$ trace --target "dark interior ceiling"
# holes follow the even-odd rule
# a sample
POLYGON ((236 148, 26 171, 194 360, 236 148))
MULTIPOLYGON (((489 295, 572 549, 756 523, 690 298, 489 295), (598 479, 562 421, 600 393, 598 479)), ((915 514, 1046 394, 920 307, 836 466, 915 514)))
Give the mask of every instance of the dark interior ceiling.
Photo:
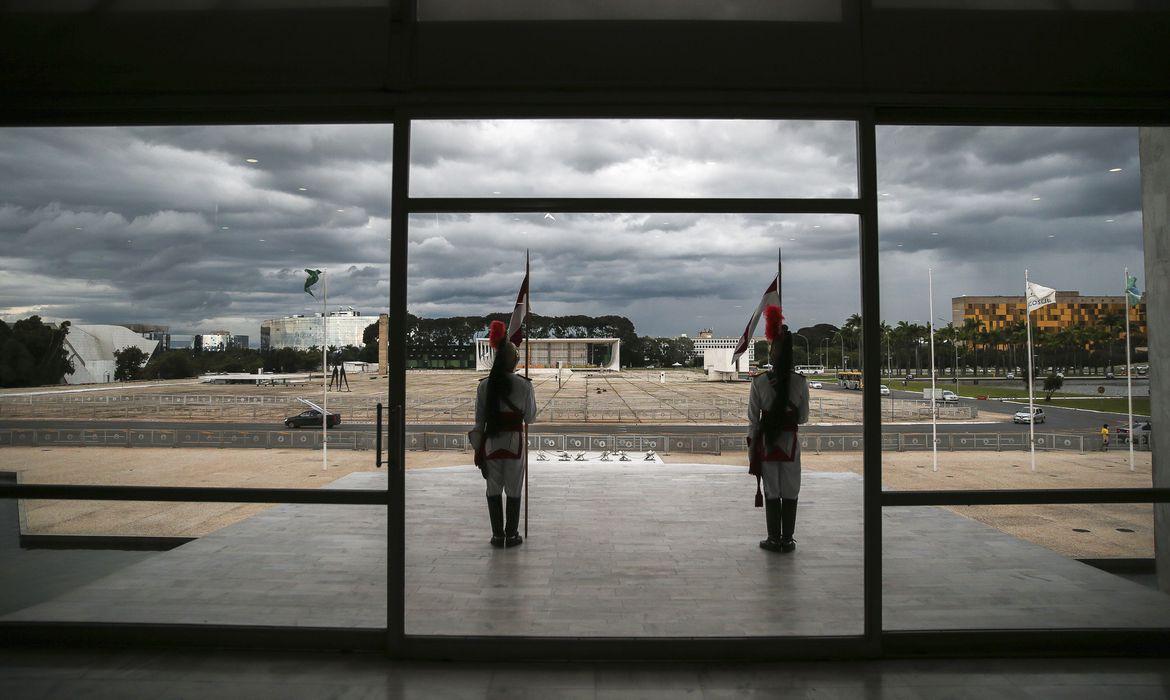
POLYGON ((403 2, 228 2, 130 3, 76 0, 50 12, 35 3, 0 2, 0 117, 5 123, 199 121, 383 120, 396 107, 432 110, 424 113, 553 113, 570 108, 592 113, 636 114, 875 108, 881 117, 902 121, 1073 120, 1160 123, 1170 122, 1170 15, 1159 2, 1141 12, 965 11, 872 8, 870 3, 844 2, 840 21, 792 22, 730 21, 541 21, 415 22, 413 5, 403 2))

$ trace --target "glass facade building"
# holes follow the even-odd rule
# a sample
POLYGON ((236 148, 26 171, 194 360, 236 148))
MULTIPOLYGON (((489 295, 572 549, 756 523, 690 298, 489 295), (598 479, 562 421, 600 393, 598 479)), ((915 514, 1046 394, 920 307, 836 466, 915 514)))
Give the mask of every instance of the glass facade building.
MULTIPOLYGON (((261 351, 289 348, 304 350, 321 347, 323 327, 323 318, 321 314, 308 315, 296 315, 264 321, 261 326, 260 345, 261 351)), ((366 327, 372 323, 376 323, 376 319, 362 316, 359 312, 351 310, 329 312, 325 331, 328 335, 327 344, 332 347, 359 346, 363 345, 363 334, 366 327)))

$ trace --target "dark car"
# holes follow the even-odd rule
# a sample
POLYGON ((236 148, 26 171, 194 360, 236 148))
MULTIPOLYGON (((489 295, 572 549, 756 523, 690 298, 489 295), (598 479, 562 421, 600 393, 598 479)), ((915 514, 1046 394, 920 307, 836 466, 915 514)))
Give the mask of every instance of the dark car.
MULTIPOLYGON (((285 426, 289 428, 312 427, 320 427, 322 422, 320 412, 314 409, 309 409, 301 413, 287 418, 284 422, 285 426)), ((341 423, 341 418, 339 413, 329 413, 328 427, 333 428, 341 423)))
MULTIPOLYGON (((1134 432, 1136 436, 1135 445, 1148 445, 1150 442, 1150 438, 1152 427, 1149 421, 1134 423, 1134 432)), ((1129 426, 1126 424, 1115 428, 1114 433, 1116 436, 1119 444, 1127 444, 1129 440, 1129 426)))

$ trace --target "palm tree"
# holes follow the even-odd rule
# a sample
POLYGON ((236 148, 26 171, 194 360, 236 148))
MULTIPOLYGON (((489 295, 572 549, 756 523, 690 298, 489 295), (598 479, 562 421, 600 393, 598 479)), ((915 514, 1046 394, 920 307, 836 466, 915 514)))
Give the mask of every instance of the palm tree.
POLYGON ((1101 317, 1098 325, 1108 333, 1108 343, 1107 347, 1108 359, 1108 364, 1112 369, 1113 363, 1113 350, 1114 342, 1120 334, 1124 331, 1125 326, 1123 316, 1116 312, 1110 312, 1101 317))

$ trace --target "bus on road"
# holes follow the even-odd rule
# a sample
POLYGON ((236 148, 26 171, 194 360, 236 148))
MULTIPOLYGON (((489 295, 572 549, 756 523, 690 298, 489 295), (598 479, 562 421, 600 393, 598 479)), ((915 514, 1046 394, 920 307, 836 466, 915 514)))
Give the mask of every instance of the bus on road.
POLYGON ((824 374, 825 370, 824 365, 796 365, 794 368, 794 372, 801 375, 815 375, 824 374))
POLYGON ((838 385, 847 389, 861 390, 863 387, 862 376, 862 372, 858 370, 843 370, 838 373, 838 385))

